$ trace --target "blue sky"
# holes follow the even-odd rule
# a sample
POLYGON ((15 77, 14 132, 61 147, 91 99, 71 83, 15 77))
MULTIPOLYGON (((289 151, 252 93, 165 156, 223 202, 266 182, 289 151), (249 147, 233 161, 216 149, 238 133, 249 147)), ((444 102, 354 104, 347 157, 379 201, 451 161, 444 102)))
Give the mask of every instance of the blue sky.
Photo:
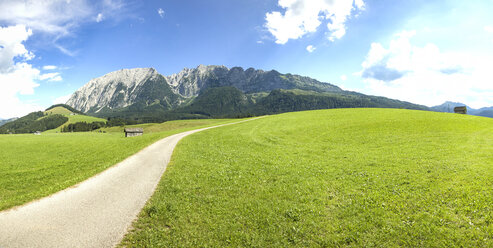
POLYGON ((413 0, 212 0, 162 1, 76 0, 18 1, 0 0, 0 118, 20 116, 32 111, 45 108, 64 99, 91 79, 122 68, 153 67, 165 75, 176 73, 185 67, 195 67, 200 64, 250 67, 304 75, 348 89, 368 94, 390 97, 430 106, 439 104, 447 100, 460 101, 475 107, 493 106, 493 83, 489 74, 488 64, 493 58, 493 0, 464 1, 452 0, 435 1, 413 0))

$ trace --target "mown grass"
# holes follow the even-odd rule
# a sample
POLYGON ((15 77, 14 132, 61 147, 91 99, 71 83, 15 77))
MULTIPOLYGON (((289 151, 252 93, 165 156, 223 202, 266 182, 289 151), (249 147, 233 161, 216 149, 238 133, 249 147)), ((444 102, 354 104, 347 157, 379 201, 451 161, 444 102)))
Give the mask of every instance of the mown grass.
POLYGON ((59 106, 45 111, 44 112, 44 113, 49 115, 54 114, 68 115, 72 113, 74 113, 68 109, 64 107, 59 106))
POLYGON ((132 231, 125 238, 121 246, 136 247, 493 247, 493 119, 460 115, 418 111, 383 109, 340 109, 282 114, 239 124, 206 131, 187 137, 179 144, 157 190, 142 212, 132 231))
POLYGON ((15 206, 49 195, 78 183, 92 176, 117 163, 152 143, 167 136, 187 130, 224 123, 237 121, 239 120, 202 120, 192 121, 181 121, 181 126, 173 123, 154 124, 162 128, 153 132, 145 133, 143 137, 125 138, 123 133, 65 133, 61 134, 45 133, 39 136, 33 135, 0 135, 0 211, 15 206))
MULTIPOLYGON (((61 132, 61 129, 65 126, 69 124, 80 122, 85 122, 89 123, 96 122, 106 122, 106 119, 99 118, 91 116, 84 115, 78 114, 74 115, 68 114, 62 114, 62 115, 67 117, 68 119, 68 121, 59 127, 57 128, 45 131, 44 133, 54 133, 61 132)), ((61 111, 56 111, 59 112, 63 112, 61 111)), ((61 109, 65 109, 66 110, 67 109, 63 108, 61 109)), ((55 107, 54 111, 56 109, 55 107)))

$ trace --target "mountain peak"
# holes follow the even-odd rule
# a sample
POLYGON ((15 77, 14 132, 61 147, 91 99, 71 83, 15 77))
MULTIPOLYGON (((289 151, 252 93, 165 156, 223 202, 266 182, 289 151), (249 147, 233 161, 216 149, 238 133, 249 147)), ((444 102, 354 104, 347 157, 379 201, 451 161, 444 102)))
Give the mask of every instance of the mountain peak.
POLYGON ((75 92, 67 102, 67 104, 81 111, 86 112, 92 109, 97 108, 96 112, 100 110, 104 107, 108 107, 108 104, 117 100, 112 98, 117 98, 119 103, 113 107, 124 107, 129 105, 128 96, 134 90, 138 88, 148 81, 156 78, 161 75, 153 68, 134 68, 132 69, 123 69, 106 74, 101 77, 90 80, 88 83, 75 92))

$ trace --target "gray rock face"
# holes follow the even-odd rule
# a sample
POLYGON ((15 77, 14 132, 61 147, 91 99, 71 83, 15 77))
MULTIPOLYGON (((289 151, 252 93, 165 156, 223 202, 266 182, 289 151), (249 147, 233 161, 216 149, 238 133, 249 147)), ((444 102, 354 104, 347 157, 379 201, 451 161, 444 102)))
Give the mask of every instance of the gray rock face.
POLYGON ((157 78, 160 75, 152 68, 140 68, 136 69, 125 69, 113 72, 92 80, 74 93, 68 101, 67 105, 71 106, 78 110, 85 112, 92 110, 92 112, 97 112, 105 107, 114 108, 119 108, 128 106, 133 103, 136 97, 133 93, 147 81, 157 78))
POLYGON ((288 74, 282 74, 274 70, 270 71, 256 70, 252 68, 245 70, 240 67, 234 67, 230 69, 224 66, 207 66, 201 65, 194 69, 190 69, 186 68, 179 73, 166 77, 174 92, 184 97, 190 97, 197 96, 201 90, 210 87, 232 86, 237 88, 245 93, 266 92, 276 89, 300 89, 320 91, 331 91, 338 92, 342 91, 339 87, 326 83, 322 83, 311 78, 288 74))
POLYGON ((245 93, 268 92, 275 89, 298 89, 320 91, 343 92, 339 87, 326 83, 320 82, 311 78, 288 74, 282 74, 276 71, 264 71, 251 68, 245 70, 240 67, 234 67, 230 69, 224 66, 207 66, 201 65, 193 69, 185 68, 179 73, 168 76, 162 75, 152 68, 125 69, 113 72, 92 80, 74 93, 66 104, 80 111, 96 113, 104 109, 114 109, 126 107, 136 103, 148 104, 159 103, 170 109, 178 106, 188 98, 195 97, 203 90, 210 87, 233 86, 245 93))

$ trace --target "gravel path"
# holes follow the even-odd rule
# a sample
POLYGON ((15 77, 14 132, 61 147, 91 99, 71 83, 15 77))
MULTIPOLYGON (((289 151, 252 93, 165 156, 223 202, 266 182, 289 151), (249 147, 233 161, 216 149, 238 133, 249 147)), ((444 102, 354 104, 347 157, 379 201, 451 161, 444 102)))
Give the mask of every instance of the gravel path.
POLYGON ((23 247, 112 247, 119 243, 147 201, 152 195, 170 159, 175 146, 183 138, 191 134, 212 128, 244 122, 245 121, 194 130, 181 133, 167 137, 153 144, 118 164, 95 176, 77 185, 49 196, 16 208, 0 212, 0 248, 23 247))

